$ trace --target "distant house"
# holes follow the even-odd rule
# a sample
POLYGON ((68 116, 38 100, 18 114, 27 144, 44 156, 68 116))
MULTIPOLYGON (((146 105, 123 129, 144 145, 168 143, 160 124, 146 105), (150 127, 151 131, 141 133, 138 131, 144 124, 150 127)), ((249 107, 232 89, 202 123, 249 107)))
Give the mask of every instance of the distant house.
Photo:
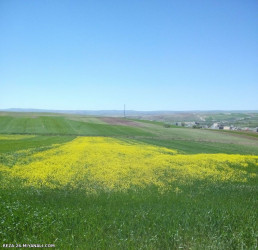
POLYGON ((211 129, 219 129, 219 124, 218 123, 214 123, 210 128, 211 129))
POLYGON ((222 129, 227 130, 231 130, 231 127, 229 126, 224 126, 224 128, 222 129))
POLYGON ((195 124, 195 122, 185 122, 185 126, 188 127, 193 127, 195 124))

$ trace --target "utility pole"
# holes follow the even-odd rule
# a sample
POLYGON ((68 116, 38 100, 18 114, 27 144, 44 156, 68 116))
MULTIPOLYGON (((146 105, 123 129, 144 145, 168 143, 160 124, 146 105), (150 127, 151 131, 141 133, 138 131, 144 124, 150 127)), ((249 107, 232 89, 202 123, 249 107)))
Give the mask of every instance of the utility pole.
POLYGON ((125 103, 124 105, 124 119, 125 117, 125 103))

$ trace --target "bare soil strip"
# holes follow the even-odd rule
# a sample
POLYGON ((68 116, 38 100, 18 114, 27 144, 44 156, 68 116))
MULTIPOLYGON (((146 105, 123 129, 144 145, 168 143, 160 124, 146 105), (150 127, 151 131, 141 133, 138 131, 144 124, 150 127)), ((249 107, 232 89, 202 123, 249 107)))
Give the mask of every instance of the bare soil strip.
POLYGON ((114 125, 130 126, 135 127, 144 127, 144 124, 133 121, 128 120, 121 118, 105 117, 101 118, 98 118, 101 120, 109 124, 114 125))

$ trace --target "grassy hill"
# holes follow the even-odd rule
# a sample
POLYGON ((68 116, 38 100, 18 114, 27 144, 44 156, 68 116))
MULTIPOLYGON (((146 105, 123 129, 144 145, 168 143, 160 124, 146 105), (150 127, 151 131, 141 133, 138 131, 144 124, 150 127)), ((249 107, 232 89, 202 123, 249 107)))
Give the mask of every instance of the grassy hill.
POLYGON ((147 135, 151 135, 150 133, 145 131, 142 129, 134 127, 115 125, 117 126, 112 126, 108 124, 103 124, 73 120, 68 117, 62 116, 26 116, 26 114, 23 116, 0 116, 0 133, 9 134, 35 134, 58 135, 76 135, 107 136, 130 135, 140 136, 147 135))
MULTIPOLYGON (((145 143, 176 149, 185 154, 206 153, 252 154, 258 155, 258 142, 256 134, 240 132, 234 133, 226 133, 223 131, 201 130, 197 129, 173 127, 169 128, 165 128, 163 122, 154 122, 134 119, 133 123, 128 123, 126 119, 117 118, 112 118, 114 122, 109 123, 104 119, 100 117, 96 117, 76 115, 53 114, 43 113, 10 113, 0 112, 0 134, 33 134, 39 136, 29 140, 27 139, 11 142, 16 145, 9 144, 3 149, 22 147, 26 148, 31 146, 43 144, 47 141, 52 142, 74 138, 74 136, 111 136, 129 138, 145 143), (125 121, 124 125, 116 125, 117 119, 119 119, 119 124, 125 121), (60 135, 65 138, 60 139, 60 135), (47 139, 46 136, 52 136, 47 139)), ((133 120, 129 119, 127 120, 131 122, 133 120)))

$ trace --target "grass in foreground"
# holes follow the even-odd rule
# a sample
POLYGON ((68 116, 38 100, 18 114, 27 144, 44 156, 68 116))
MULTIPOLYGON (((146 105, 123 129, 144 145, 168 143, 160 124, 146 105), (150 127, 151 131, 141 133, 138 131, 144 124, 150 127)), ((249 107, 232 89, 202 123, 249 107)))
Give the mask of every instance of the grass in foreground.
POLYGON ((233 183, 212 183, 198 182, 191 185, 179 186, 181 192, 169 191, 161 195, 156 188, 152 187, 124 192, 99 193, 94 195, 87 195, 81 190, 57 190, 14 187, 0 191, 0 196, 2 201, 0 205, 1 217, 0 233, 1 243, 18 243, 25 242, 30 243, 55 244, 58 249, 171 249, 183 248, 188 249, 257 249, 257 199, 257 187, 252 184, 233 183))

